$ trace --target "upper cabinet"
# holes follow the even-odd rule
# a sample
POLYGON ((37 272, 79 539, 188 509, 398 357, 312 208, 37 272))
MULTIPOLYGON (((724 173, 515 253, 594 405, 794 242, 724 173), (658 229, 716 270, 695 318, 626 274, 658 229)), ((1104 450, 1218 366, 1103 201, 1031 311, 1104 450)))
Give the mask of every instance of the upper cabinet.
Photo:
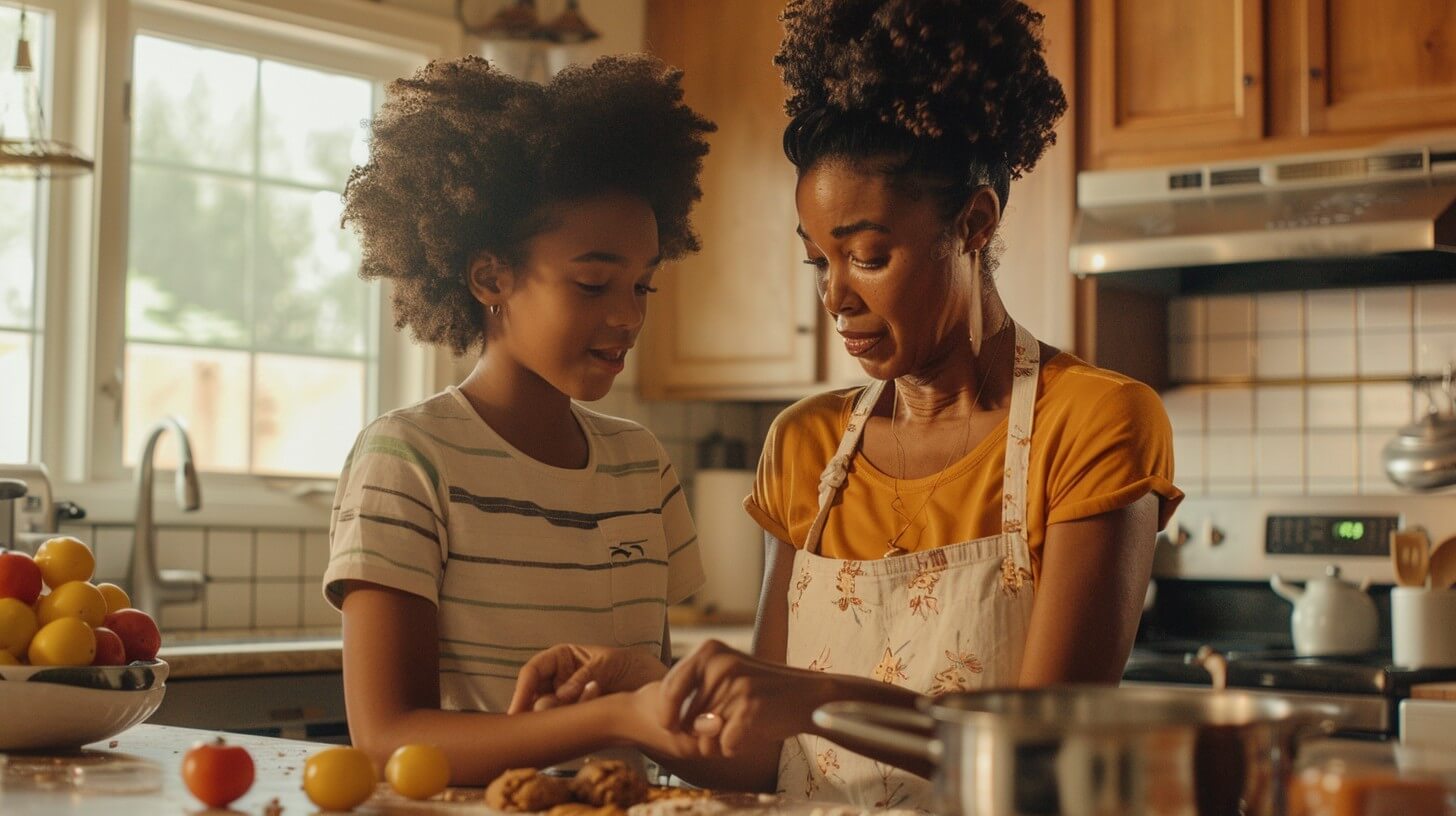
POLYGON ((1306 12, 1301 51, 1308 69, 1306 116, 1308 133, 1344 133, 1456 125, 1456 4, 1449 0, 1303 0, 1306 12))
POLYGON ((683 85, 686 102, 718 125, 701 177, 703 197, 694 210, 693 222, 702 239, 702 251, 665 267, 648 316, 639 386, 644 396, 656 398, 760 396, 803 393, 819 379, 819 308, 812 276, 800 262, 804 254, 795 233, 794 170, 781 151, 785 93, 772 59, 783 33, 778 18, 782 0, 736 0, 731 14, 716 4, 692 0, 648 0, 647 47, 664 60, 684 70, 683 85))
POLYGON ((1088 127, 1086 138, 1091 154, 1138 153, 1178 144, 1189 147, 1255 141, 1264 133, 1263 0, 1194 0, 1174 3, 1166 0, 1091 0, 1086 18, 1088 127))
POLYGON ((1226 160, 1262 155, 1360 147, 1418 131, 1456 126, 1456 3, 1446 0, 1143 0, 1084 0, 1082 52, 1084 84, 1082 170, 1226 160))

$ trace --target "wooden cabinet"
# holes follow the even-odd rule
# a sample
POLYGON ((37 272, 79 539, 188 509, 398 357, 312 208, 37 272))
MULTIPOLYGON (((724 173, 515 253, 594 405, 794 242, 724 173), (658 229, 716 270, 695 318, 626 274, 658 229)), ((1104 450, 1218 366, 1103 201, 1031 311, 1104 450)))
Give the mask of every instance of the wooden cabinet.
POLYGON ((785 93, 772 59, 781 37, 780 0, 736 0, 731 14, 718 4, 684 0, 649 0, 647 8, 647 47, 682 70, 686 102, 717 123, 701 179, 703 195, 692 217, 704 245, 701 252, 664 267, 647 322, 639 386, 646 397, 765 395, 805 389, 818 380, 819 310, 812 276, 800 262, 803 252, 795 232, 794 170, 781 151, 785 93))
POLYGON ((1178 144, 1188 147, 1259 140, 1264 133, 1263 0, 1090 0, 1086 22, 1087 61, 1088 143, 1092 155, 1148 151, 1178 144))
POLYGON ((1113 0, 1081 0, 1084 20, 1081 48, 1086 103, 1082 109, 1081 170, 1219 161, 1289 153, 1356 148, 1415 136, 1419 132, 1456 126, 1456 3, 1447 0, 1113 0))
POLYGON ((1456 4, 1449 0, 1302 0, 1305 10, 1300 51, 1307 67, 1304 109, 1307 133, 1345 133, 1456 125, 1456 4))
MULTIPOLYGON (((848 355, 821 305, 796 232, 795 171, 782 152, 784 90, 771 60, 781 37, 782 0, 735 0, 730 14, 721 3, 698 0, 647 0, 647 48, 683 70, 686 101, 718 124, 701 179, 704 195, 693 216, 704 250, 665 268, 647 322, 637 380, 641 396, 651 399, 789 399, 840 386, 863 384, 867 378, 857 361, 848 355)), ((1049 343, 1069 349, 1072 339, 1072 282, 1066 258, 1074 200, 1075 126, 1070 113, 1058 128, 1058 141, 1032 173, 1015 183, 1002 228, 1004 251, 997 284, 1013 315, 1049 343)), ((1075 0, 1032 0, 1031 5, 1044 13, 1049 65, 1073 98, 1076 67, 1075 0)))

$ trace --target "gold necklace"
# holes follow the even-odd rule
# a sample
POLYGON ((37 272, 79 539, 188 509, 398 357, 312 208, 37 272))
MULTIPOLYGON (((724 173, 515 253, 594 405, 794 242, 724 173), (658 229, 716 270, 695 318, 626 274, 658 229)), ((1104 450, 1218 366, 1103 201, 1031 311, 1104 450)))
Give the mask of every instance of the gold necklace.
MULTIPOLYGON (((962 441, 957 448, 952 448, 923 502, 915 512, 907 518, 904 511, 904 505, 899 490, 899 475, 892 476, 895 494, 892 506, 898 516, 907 520, 887 543, 887 552, 881 557, 888 558, 908 552, 899 547, 898 543, 930 503, 949 466, 964 450, 968 442, 972 417, 989 380, 990 366, 988 366, 965 422, 962 441)), ((899 390, 897 386, 892 397, 891 431, 896 447, 896 474, 904 474, 904 454, 903 445, 895 426, 898 413, 899 390)), ((1003 332, 1010 320, 1009 312, 993 337, 1003 332)))

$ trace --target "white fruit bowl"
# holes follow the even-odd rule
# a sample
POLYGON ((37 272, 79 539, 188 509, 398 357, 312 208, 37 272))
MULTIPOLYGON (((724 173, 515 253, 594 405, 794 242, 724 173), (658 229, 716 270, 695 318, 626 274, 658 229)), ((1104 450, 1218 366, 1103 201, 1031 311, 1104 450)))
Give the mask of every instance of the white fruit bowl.
POLYGON ((156 711, 163 699, 168 666, 162 660, 145 664, 111 667, 79 667, 62 671, 48 667, 0 666, 0 730, 0 751, 48 748, 73 748, 106 739, 144 721, 156 711))

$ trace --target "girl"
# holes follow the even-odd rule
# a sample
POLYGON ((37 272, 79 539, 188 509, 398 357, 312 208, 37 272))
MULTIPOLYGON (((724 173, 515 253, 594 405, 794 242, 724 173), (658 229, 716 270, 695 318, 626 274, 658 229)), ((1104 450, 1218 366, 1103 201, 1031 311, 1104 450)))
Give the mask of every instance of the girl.
POLYGON ((703 578, 693 525, 673 467, 655 437, 633 422, 597 414, 574 403, 604 397, 638 337, 659 264, 698 249, 688 218, 711 124, 683 104, 678 72, 640 56, 604 58, 587 67, 570 67, 544 86, 508 77, 477 57, 435 64, 393 84, 372 130, 369 162, 354 171, 346 187, 344 217, 363 239, 362 277, 391 281, 397 326, 459 354, 478 349, 479 359, 466 380, 425 401, 384 415, 361 432, 339 480, 324 590, 343 615, 345 693, 352 740, 381 762, 401 743, 433 743, 446 751, 455 784, 485 784, 506 767, 551 765, 632 738, 631 709, 603 701, 506 718, 517 670, 532 653, 562 641, 611 645, 662 660, 671 652, 665 610, 697 589, 703 578))
MULTIPOLYGON (((698 769, 703 781, 879 807, 930 807, 928 782, 895 766, 926 771, 901 757, 858 754, 825 738, 810 716, 825 701, 858 699, 911 707, 918 695, 1071 682, 1116 683, 1129 653, 1150 571, 1155 534, 1183 496, 1172 484, 1171 427, 1154 391, 1039 342, 1014 322, 995 291, 995 237, 1012 180, 1030 170, 1047 147, 1067 102, 1041 56, 1040 15, 1015 0, 791 0, 783 15, 787 33, 777 58, 790 92, 784 149, 798 171, 796 226, 825 308, 873 384, 810 397, 784 411, 770 430, 747 511, 764 528, 767 566, 752 657, 709 642, 670 671, 657 696, 660 723, 699 737, 694 754, 730 758, 698 769)), ((639 656, 598 654, 556 697, 569 697, 597 665, 632 664, 639 656)), ((521 685, 537 681, 531 665, 521 685)))

